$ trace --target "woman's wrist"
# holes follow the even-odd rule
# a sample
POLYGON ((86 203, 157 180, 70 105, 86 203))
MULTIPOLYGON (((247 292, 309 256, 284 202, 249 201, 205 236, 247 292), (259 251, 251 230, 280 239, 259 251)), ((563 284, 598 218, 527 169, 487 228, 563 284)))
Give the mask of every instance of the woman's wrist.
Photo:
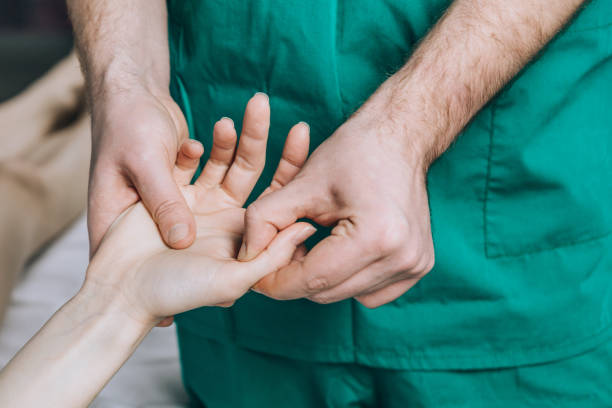
POLYGON ((62 307, 20 351, 2 371, 0 375, 0 406, 87 406, 129 357, 153 326, 153 322, 141 321, 129 313, 120 297, 116 294, 95 286, 88 282, 71 300, 62 307), (66 388, 66 384, 70 384, 70 393, 66 388))
POLYGON ((157 319, 142 311, 128 299, 118 288, 114 288, 107 285, 101 285, 87 280, 79 291, 65 306, 73 318, 83 321, 94 321, 99 322, 99 326, 118 335, 114 337, 117 341, 131 343, 136 339, 146 335, 157 323, 157 319))

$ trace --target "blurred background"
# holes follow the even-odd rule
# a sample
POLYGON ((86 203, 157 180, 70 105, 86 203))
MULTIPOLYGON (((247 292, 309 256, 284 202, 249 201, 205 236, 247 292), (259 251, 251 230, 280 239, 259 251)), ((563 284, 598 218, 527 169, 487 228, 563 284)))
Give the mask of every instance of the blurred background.
POLYGON ((65 0, 0 0, 0 101, 15 95, 30 82, 41 75, 62 57, 68 54, 72 46, 71 28, 66 9, 65 0))
MULTIPOLYGON (((88 262, 88 239, 84 212, 89 158, 89 142, 90 136, 88 115, 83 112, 81 76, 74 58, 65 60, 73 45, 72 32, 64 0, 0 0, 0 368, 4 366, 12 357, 60 306, 75 294, 81 285, 88 262), (58 70, 55 64, 64 59, 58 70)), ((187 397, 182 387, 175 330, 156 328, 93 403, 91 407, 181 407, 187 405, 187 397)))

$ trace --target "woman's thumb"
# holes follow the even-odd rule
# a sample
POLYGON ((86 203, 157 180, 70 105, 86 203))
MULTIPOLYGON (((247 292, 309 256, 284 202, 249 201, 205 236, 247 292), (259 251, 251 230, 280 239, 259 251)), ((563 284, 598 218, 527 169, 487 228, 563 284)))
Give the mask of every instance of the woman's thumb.
POLYGON ((288 227, 281 231, 272 241, 264 251, 259 254, 256 258, 249 262, 245 263, 250 270, 251 286, 268 274, 275 272, 289 264, 293 260, 293 255, 298 247, 306 240, 316 232, 316 228, 309 224, 304 222, 299 222, 288 227))

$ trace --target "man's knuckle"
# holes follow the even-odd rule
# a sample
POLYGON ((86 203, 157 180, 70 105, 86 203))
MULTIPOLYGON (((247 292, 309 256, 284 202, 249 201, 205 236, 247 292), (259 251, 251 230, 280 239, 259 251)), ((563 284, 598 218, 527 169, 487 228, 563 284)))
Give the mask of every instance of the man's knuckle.
POLYGON ((425 264, 423 268, 424 273, 428 273, 429 272, 434 268, 435 264, 435 256, 432 252, 432 254, 425 257, 425 264))
POLYGON ((417 251, 413 249, 409 253, 404 259, 403 267, 408 275, 415 277, 421 277, 423 276, 433 269, 435 262, 435 257, 433 252, 421 251, 417 251))
POLYGON ((151 167, 151 163, 155 163, 159 161, 158 159, 159 153, 155 151, 148 149, 142 149, 135 152, 124 152, 128 157, 122 160, 128 168, 130 170, 133 172, 146 168, 151 167))
POLYGON ((414 248, 407 248, 403 250, 398 260, 398 268, 402 270, 409 271, 413 271, 418 268, 418 266, 421 261, 419 254, 415 250, 414 248))
POLYGON ((311 293, 319 292, 328 288, 330 284, 328 278, 324 276, 317 276, 307 279, 306 284, 306 290, 311 293))
POLYGON ((170 215, 175 213, 182 208, 181 203, 175 200, 164 200, 155 207, 153 214, 153 218, 158 221, 169 216, 170 215))
POLYGON ((406 241, 408 235, 405 229, 391 222, 386 222, 380 225, 369 237, 373 247, 380 254, 386 254, 394 252, 400 249, 406 241))

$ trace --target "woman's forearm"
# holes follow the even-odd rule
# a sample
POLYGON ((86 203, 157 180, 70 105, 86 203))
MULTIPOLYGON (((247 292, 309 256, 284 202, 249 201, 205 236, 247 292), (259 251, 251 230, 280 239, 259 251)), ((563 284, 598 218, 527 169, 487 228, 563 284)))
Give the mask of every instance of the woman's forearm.
POLYGON ((141 321, 129 315, 129 307, 118 294, 97 288, 84 287, 78 294, 63 306, 21 350, 0 373, 0 406, 5 407, 78 407, 87 406, 133 352, 137 346, 151 329, 155 323, 141 321))

